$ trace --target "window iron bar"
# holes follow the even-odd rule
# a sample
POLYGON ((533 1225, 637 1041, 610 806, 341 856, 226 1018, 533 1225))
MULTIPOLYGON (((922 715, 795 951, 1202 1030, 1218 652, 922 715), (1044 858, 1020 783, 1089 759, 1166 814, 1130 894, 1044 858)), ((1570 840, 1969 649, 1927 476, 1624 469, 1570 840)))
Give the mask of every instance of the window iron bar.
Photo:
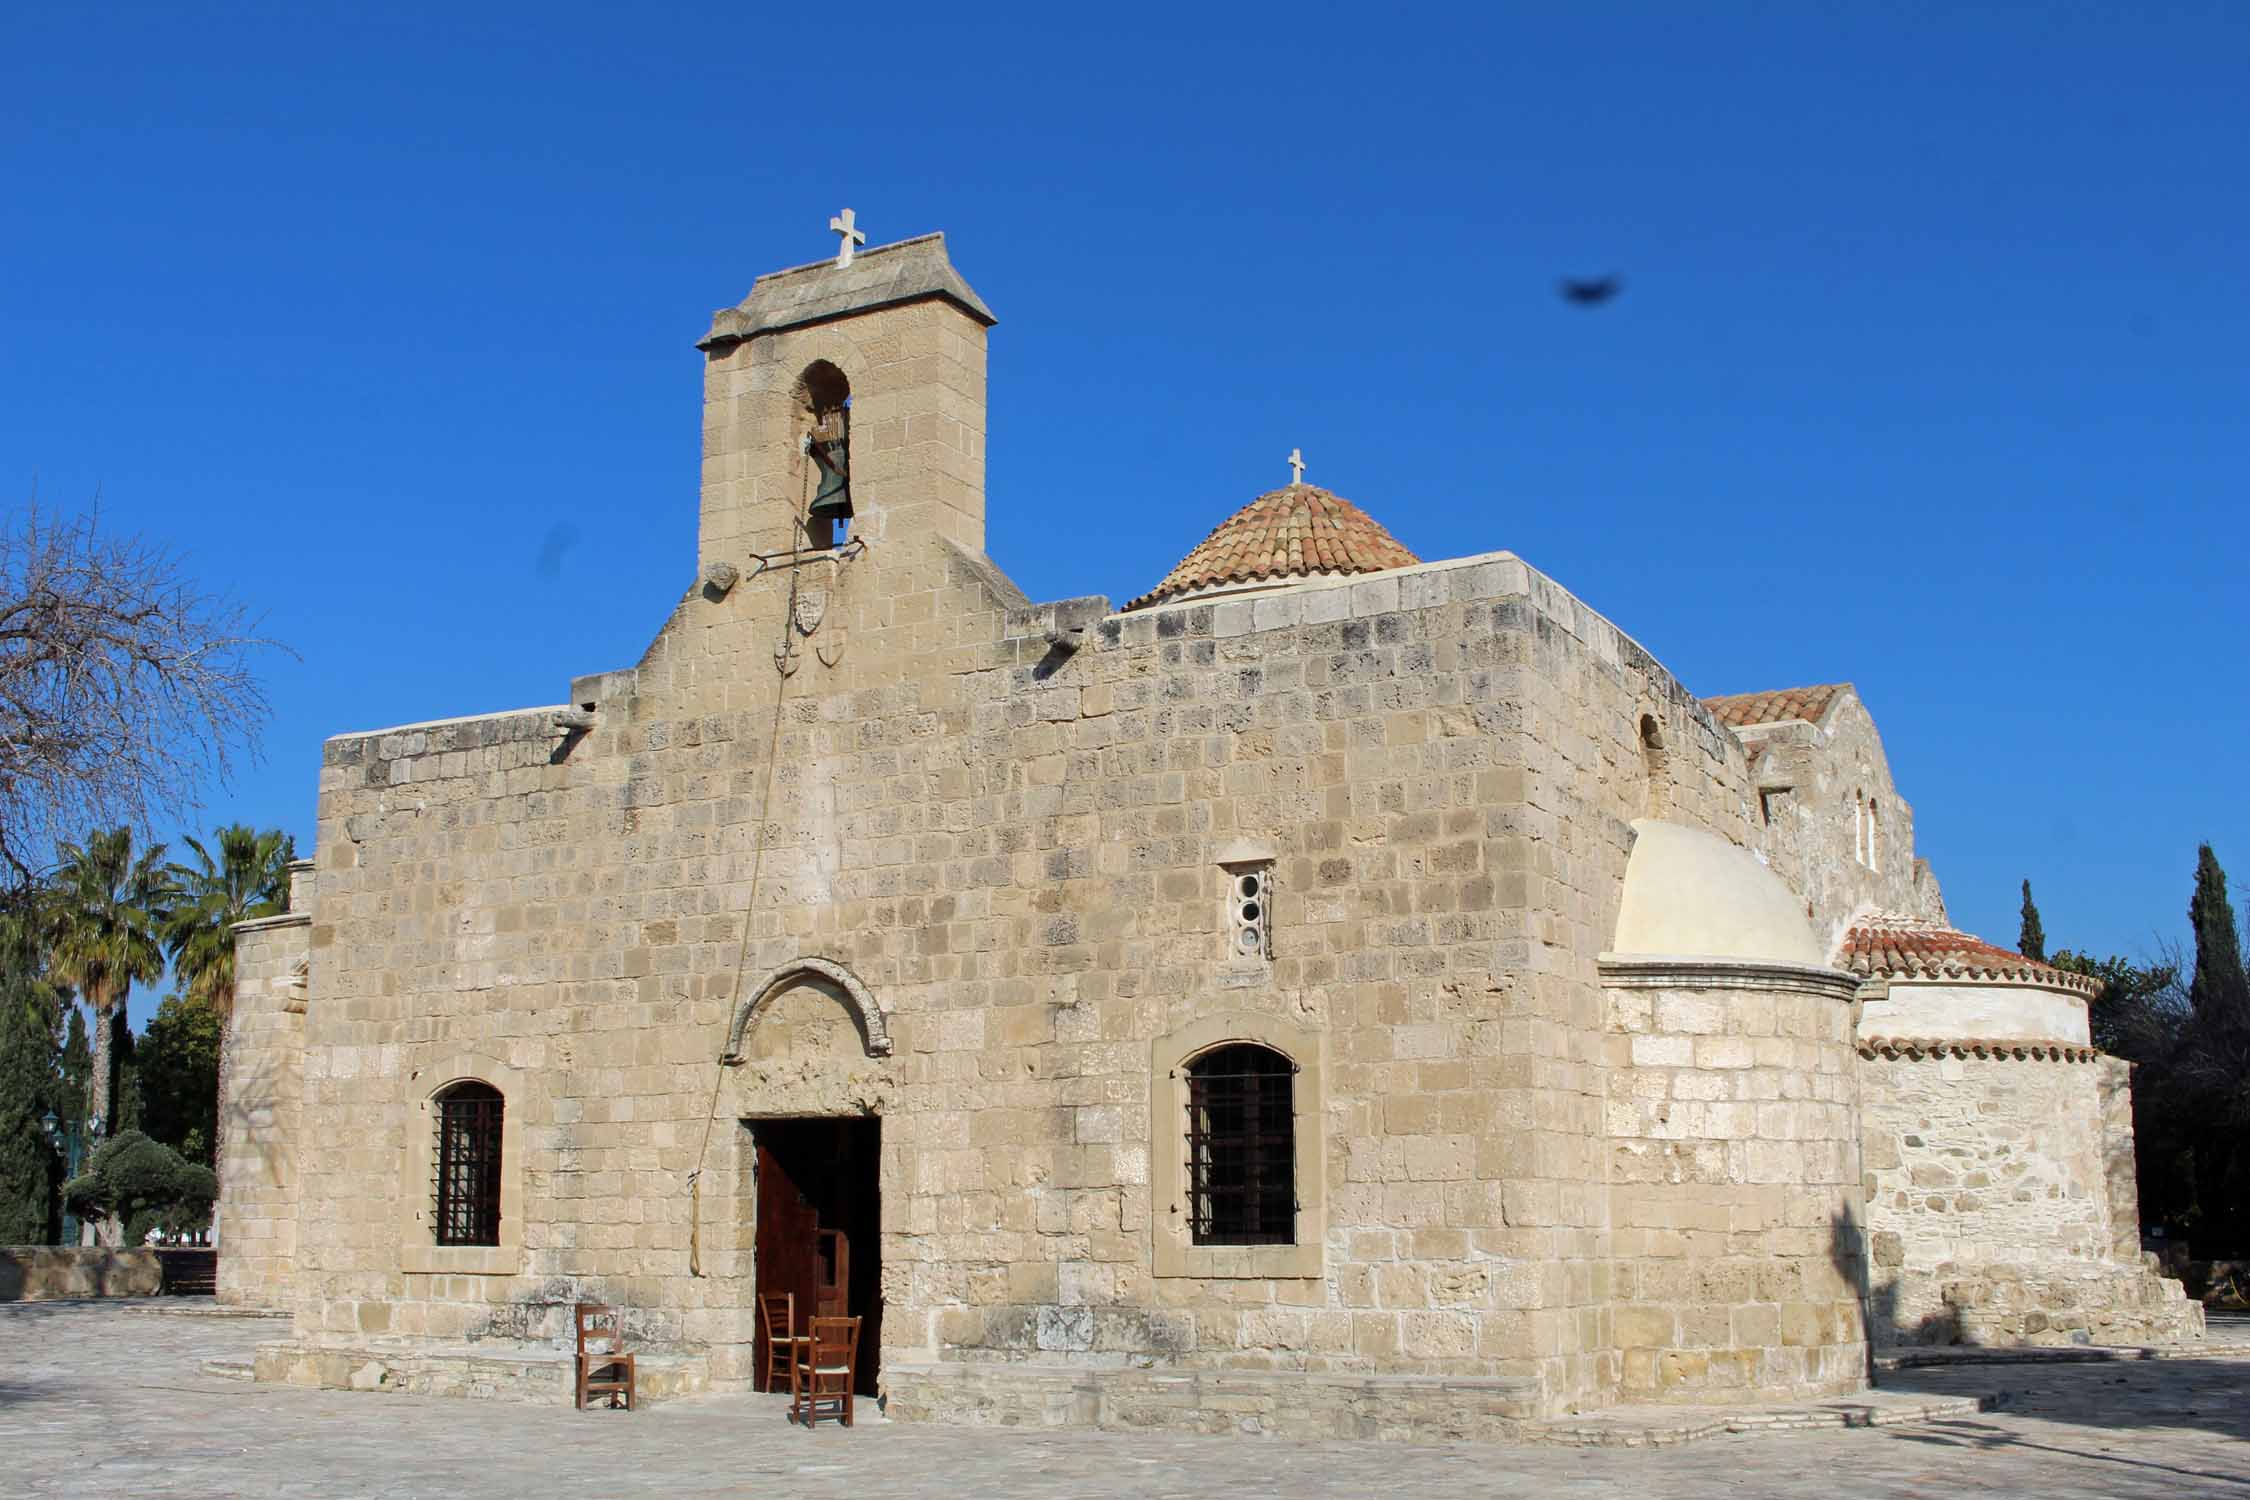
POLYGON ((1249 1043, 1218 1049, 1188 1067, 1188 1218, 1192 1243, 1208 1245, 1294 1244, 1298 1204, 1294 1177, 1294 1077, 1299 1067, 1279 1053, 1249 1043))
POLYGON ((498 1244, 502 1121, 505 1101, 490 1085, 462 1084, 439 1099, 437 1150, 433 1184, 434 1236, 439 1245, 489 1246, 498 1244))

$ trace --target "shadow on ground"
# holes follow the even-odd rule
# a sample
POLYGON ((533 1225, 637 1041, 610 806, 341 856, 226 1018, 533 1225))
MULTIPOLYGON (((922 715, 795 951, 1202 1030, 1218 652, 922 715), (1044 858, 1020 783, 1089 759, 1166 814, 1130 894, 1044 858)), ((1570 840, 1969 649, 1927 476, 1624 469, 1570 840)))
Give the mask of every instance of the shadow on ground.
POLYGON ((1912 1369, 1884 1374, 1877 1383, 1885 1390, 1933 1394, 1960 1394, 1979 1389, 2003 1392, 2007 1424, 1976 1417, 1947 1418, 1887 1431, 1892 1439, 1935 1447, 2041 1452, 2166 1474, 2232 1493, 2250 1494, 2250 1478, 2179 1466, 2133 1454, 2133 1435, 2165 1430, 2192 1430, 2240 1442, 2250 1442, 2250 1360, 2175 1358, 2115 1363, 2011 1365, 1912 1369))

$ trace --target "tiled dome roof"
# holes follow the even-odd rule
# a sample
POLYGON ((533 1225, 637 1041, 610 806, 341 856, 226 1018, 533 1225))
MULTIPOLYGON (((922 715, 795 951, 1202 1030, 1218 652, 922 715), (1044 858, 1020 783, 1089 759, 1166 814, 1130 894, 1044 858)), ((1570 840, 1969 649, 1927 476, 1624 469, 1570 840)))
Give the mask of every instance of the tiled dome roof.
POLYGON ((1936 922, 1908 915, 1876 912, 1857 917, 1843 938, 1838 957, 1839 966, 1864 977, 2036 983, 2073 991, 2091 999, 2102 987, 2097 979, 2060 970, 1936 922))
POLYGON ((1420 560, 1356 505, 1318 487, 1298 483, 1264 494, 1219 525, 1150 592, 1128 603, 1126 609, 1141 608, 1211 589, 1298 577, 1366 573, 1419 564, 1420 560))

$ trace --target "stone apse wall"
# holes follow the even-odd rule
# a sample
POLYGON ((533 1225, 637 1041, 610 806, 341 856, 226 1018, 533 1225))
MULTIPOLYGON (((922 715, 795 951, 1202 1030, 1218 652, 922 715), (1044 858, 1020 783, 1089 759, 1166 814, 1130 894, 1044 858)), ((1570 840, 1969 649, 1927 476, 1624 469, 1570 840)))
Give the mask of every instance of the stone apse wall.
POLYGON ((1919 1048, 1868 1048, 1864 1060, 1864 1139, 1871 1252, 1870 1318, 1879 1344, 2160 1343, 2202 1335, 2201 1308, 2144 1263, 2130 1201, 2121 1206, 2132 1237, 2125 1241, 2111 1200, 2113 1163, 2125 1162, 2128 1194, 2133 1148, 2129 1108, 2120 1122, 2105 1105, 2126 1065, 2079 1046, 2037 1043, 1962 1045, 1934 1042, 1919 1048))
POLYGON ((1862 1121, 1871 1248, 1870 1318, 1879 1344, 2153 1343, 2201 1336, 2203 1312, 2139 1250, 2128 1064, 2097 1054, 2089 1044, 2086 997, 2058 985, 1998 982, 1893 980, 1870 986, 1861 1028, 1862 1121))
POLYGON ((283 915, 236 924, 236 995, 229 1021, 227 1098, 223 1102, 220 1196, 216 1209, 218 1297, 225 1303, 275 1308, 286 1306, 296 1263, 303 1057, 311 913, 316 901, 315 862, 306 860, 291 864, 289 910, 283 915))
POLYGON ((1867 1345, 1859 1294, 1863 1265, 1858 1083, 1853 1042, 1855 980, 1823 969, 1777 964, 1611 959, 1604 964, 1612 1058, 1607 1171, 1613 1208, 1615 1319, 1622 1391, 1632 1399, 1698 1402, 1794 1398, 1851 1391, 1865 1384, 1867 1345))

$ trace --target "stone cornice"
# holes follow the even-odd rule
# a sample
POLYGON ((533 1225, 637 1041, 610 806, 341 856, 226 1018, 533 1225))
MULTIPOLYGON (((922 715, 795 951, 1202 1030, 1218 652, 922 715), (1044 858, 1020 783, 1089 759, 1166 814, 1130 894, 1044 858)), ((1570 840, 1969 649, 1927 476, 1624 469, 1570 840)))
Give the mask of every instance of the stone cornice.
POLYGON ((311 925, 313 919, 310 911, 293 911, 262 918, 240 920, 232 924, 230 931, 237 935, 248 932, 256 932, 311 925))
POLYGON ((981 324, 989 327, 998 320, 949 261, 942 231, 858 252, 847 266, 828 259, 758 276, 749 295, 739 306, 719 310, 698 346, 708 351, 731 345, 753 337, 916 301, 935 299, 950 303, 981 324))
POLYGON ((1603 953, 1596 960, 1603 985, 1624 988, 1780 990, 1848 1002, 1854 998, 1860 982, 1857 976, 1826 968, 1782 962, 1676 955, 1603 953))

